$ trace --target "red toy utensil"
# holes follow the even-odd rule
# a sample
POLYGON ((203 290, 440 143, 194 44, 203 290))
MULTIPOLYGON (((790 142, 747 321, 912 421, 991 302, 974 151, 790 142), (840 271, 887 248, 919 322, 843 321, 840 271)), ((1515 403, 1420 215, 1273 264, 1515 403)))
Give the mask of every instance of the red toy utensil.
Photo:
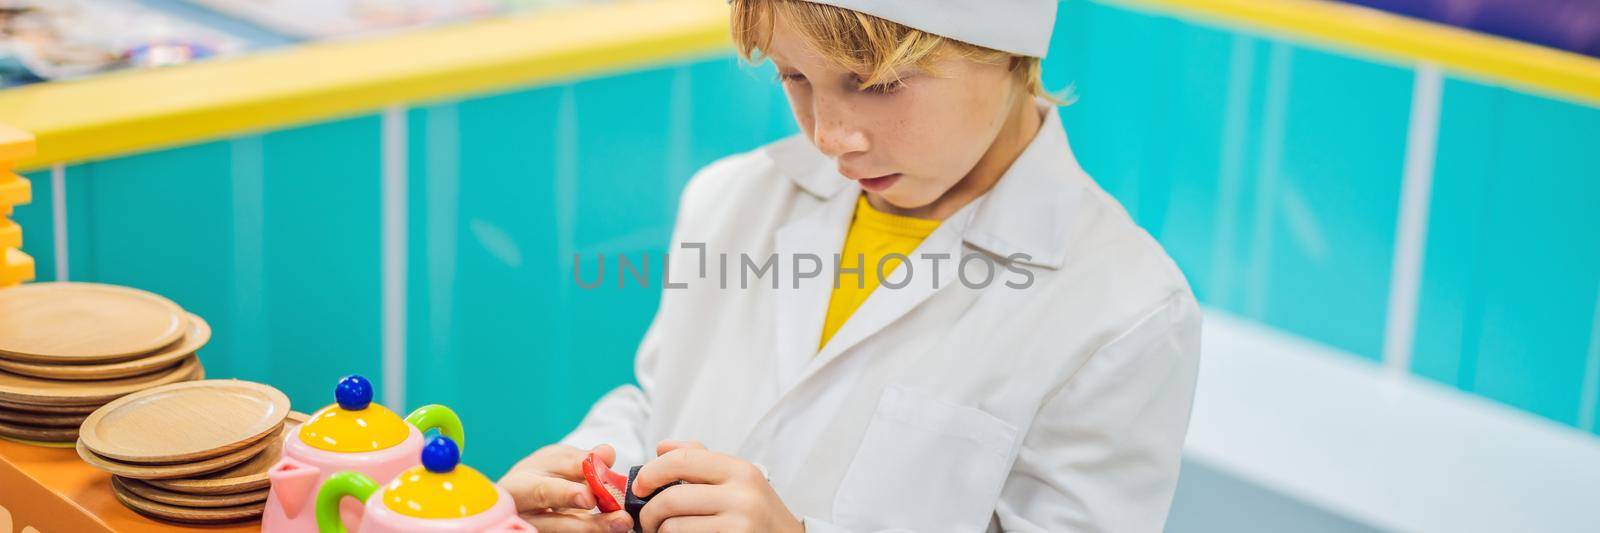
POLYGON ((582 470, 588 486, 596 498, 598 509, 606 513, 622 510, 626 497, 629 481, 627 477, 612 471, 596 453, 590 452, 582 463, 582 470))
POLYGON ((585 480, 590 490, 595 496, 599 511, 607 513, 625 509, 634 522, 634 531, 642 533, 642 524, 639 516, 644 505, 656 494, 668 487, 684 484, 682 480, 673 482, 646 497, 640 497, 633 494, 632 489, 633 482, 642 466, 635 466, 631 468, 628 475, 624 476, 610 469, 596 453, 590 452, 583 461, 582 468, 585 480))

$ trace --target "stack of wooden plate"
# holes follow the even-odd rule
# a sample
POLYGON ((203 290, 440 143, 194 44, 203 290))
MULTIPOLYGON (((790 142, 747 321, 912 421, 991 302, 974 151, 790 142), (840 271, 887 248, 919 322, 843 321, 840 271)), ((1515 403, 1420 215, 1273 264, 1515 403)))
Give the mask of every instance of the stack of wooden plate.
POLYGON ((185 523, 222 523, 253 519, 262 513, 268 490, 267 471, 280 457, 286 420, 290 418, 289 400, 283 393, 267 385, 235 380, 214 380, 168 385, 132 394, 110 403, 92 413, 82 426, 76 452, 90 465, 113 474, 113 490, 124 505, 147 516, 185 523))
POLYGON ((195 353, 211 339, 209 325, 164 297, 135 289, 95 283, 33 283, 0 290, 0 437, 43 444, 70 445, 76 439, 79 426, 95 408, 128 394, 166 384, 203 379, 205 373, 195 353))

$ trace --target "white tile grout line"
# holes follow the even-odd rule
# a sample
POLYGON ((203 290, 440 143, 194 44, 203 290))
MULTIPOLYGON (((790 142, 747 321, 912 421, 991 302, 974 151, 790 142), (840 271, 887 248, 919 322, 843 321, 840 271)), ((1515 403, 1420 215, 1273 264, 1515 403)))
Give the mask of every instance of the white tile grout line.
POLYGON ((1293 48, 1282 42, 1272 42, 1267 70, 1267 90, 1262 119, 1261 152, 1256 174, 1256 194, 1253 210, 1254 219, 1251 238, 1251 258, 1246 271, 1250 284, 1243 303, 1248 316, 1259 319, 1265 317, 1270 287, 1273 243, 1280 195, 1278 185, 1280 178, 1283 145, 1290 114, 1288 109, 1292 93, 1293 48))
POLYGON ((406 410, 407 268, 408 192, 407 111, 404 106, 392 106, 385 109, 382 116, 381 153, 381 197, 382 375, 383 404, 401 411, 406 410))
POLYGON ((1391 375, 1404 376, 1410 372, 1420 293, 1420 286, 1425 250, 1442 94, 1442 72, 1438 65, 1422 62, 1416 69, 1400 194, 1383 350, 1384 366, 1391 375))
POLYGON ((678 206, 678 194, 690 178, 694 169, 689 168, 692 148, 691 138, 693 134, 693 83, 691 67, 687 63, 674 68, 669 94, 669 123, 666 142, 668 148, 664 176, 666 183, 665 191, 669 192, 662 198, 667 213, 675 213, 678 206))
POLYGON ((51 196, 54 275, 56 281, 69 281, 69 264, 68 227, 66 196, 65 169, 64 164, 55 164, 51 170, 51 196))
MULTIPOLYGON (((575 261, 578 253, 576 234, 578 223, 578 187, 581 170, 579 166, 581 135, 576 84, 562 86, 554 127, 555 145, 554 178, 551 183, 554 202, 557 273, 561 274, 556 291, 556 304, 562 312, 557 314, 557 327, 562 331, 570 331, 576 325, 567 309, 572 309, 577 288, 572 278, 577 275, 575 261)), ((556 337, 547 347, 555 356, 548 370, 554 375, 573 375, 578 368, 571 365, 565 354, 580 352, 569 334, 556 337)))
MULTIPOLYGON (((577 113, 576 87, 572 85, 562 87, 555 126, 556 130, 555 178, 553 182, 553 193, 555 200, 555 213, 558 272, 571 275, 567 269, 571 267, 576 248, 575 235, 577 220, 576 204, 579 170, 577 157, 579 128, 577 113)), ((569 282, 563 278, 562 283, 569 282)))
POLYGON ((1578 426, 1586 432, 1593 433, 1597 423, 1596 412, 1600 407, 1600 288, 1597 288, 1585 368, 1580 396, 1578 426))
POLYGON ((266 289, 265 264, 265 232, 267 216, 265 210, 265 144, 261 135, 248 135, 234 138, 229 144, 229 173, 231 180, 230 200, 233 243, 233 268, 230 321, 233 327, 231 334, 226 336, 226 348, 241 367, 241 374, 248 376, 267 376, 272 372, 269 356, 272 352, 266 308, 270 295, 266 289))
POLYGON ((1254 68, 1255 39, 1236 33, 1230 45, 1228 89, 1222 132, 1222 152, 1220 157, 1218 193, 1218 207, 1216 215, 1216 240, 1212 255, 1210 287, 1211 300, 1219 307, 1228 308, 1232 302, 1232 286, 1230 281, 1234 279, 1234 257, 1238 253, 1235 233, 1237 226, 1240 183, 1243 177, 1247 125, 1249 120, 1249 98, 1254 68))
POLYGON ((424 262, 418 278, 426 280, 426 346, 419 349, 429 363, 430 379, 442 383, 460 383, 455 366, 436 363, 453 361, 456 274, 458 263, 458 235, 460 222, 461 146, 459 103, 451 102, 426 107, 423 135, 424 164, 422 216, 425 222, 422 236, 424 262))

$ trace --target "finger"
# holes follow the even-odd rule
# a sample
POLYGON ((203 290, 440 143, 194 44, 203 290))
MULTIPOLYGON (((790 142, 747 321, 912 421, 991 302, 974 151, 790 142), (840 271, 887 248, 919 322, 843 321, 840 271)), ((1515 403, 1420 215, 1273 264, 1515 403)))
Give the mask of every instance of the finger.
POLYGON ((576 481, 582 481, 581 472, 577 472, 575 477, 568 472, 563 472, 565 465, 572 464, 584 457, 585 452, 569 445, 553 444, 544 447, 524 458, 514 465, 505 477, 515 473, 525 472, 560 476, 576 481))
POLYGON ((566 447, 561 456, 552 458, 550 473, 574 481, 583 481, 582 464, 587 458, 588 453, 592 451, 601 457, 602 461, 609 466, 614 463, 616 454, 614 448, 607 444, 602 444, 586 451, 570 447, 566 447))
POLYGON ((584 461, 589 461, 589 451, 594 451, 595 455, 600 456, 600 461, 605 461, 606 467, 616 462, 616 448, 611 448, 611 445, 599 445, 588 450, 581 450, 571 447, 559 458, 552 459, 550 466, 550 474, 559 475, 575 482, 582 482, 584 478, 584 461))
POLYGON ((584 512, 554 511, 550 512, 524 513, 519 516, 541 533, 622 533, 631 530, 632 525, 631 520, 624 511, 602 514, 584 512))
POLYGON ((726 520, 719 516, 681 516, 669 519, 656 529, 646 529, 646 533, 674 533, 720 531, 729 531, 733 529, 722 525, 726 520))
POLYGON ((610 529, 604 524, 586 517, 562 512, 543 512, 541 513, 527 513, 520 515, 523 520, 531 525, 541 533, 611 533, 610 529))
POLYGON ((646 532, 655 531, 664 522, 675 517, 691 516, 714 515, 727 508, 729 488, 715 485, 684 484, 667 487, 649 501, 640 511, 640 523, 646 532))
POLYGON ((632 531, 634 524, 633 520, 626 511, 620 510, 614 512, 597 515, 602 520, 609 525, 610 529, 613 533, 623 533, 632 531))
POLYGON ((616 459, 616 451, 610 444, 600 444, 592 449, 593 452, 600 456, 603 462, 609 467, 613 467, 616 459))
POLYGON ((657 456, 663 455, 673 450, 686 448, 707 449, 704 445, 697 441, 664 440, 659 442, 656 451, 657 456))
POLYGON ((592 509, 597 504, 587 485, 534 472, 513 472, 498 482, 512 497, 519 511, 550 509, 592 509))
POLYGON ((760 476, 753 465, 740 459, 703 449, 684 448, 670 451, 643 466, 636 477, 633 486, 634 495, 646 496, 663 486, 679 480, 703 484, 721 484, 744 475, 760 476))

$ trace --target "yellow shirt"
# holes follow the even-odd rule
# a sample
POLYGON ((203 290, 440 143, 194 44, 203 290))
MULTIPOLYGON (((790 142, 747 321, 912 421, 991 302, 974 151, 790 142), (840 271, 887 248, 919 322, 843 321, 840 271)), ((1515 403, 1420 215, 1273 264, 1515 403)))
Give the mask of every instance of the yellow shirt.
MULTIPOLYGON (((840 273, 830 298, 819 347, 826 345, 829 340, 880 284, 881 280, 877 273, 879 262, 891 254, 899 254, 908 258, 919 244, 940 225, 941 221, 921 219, 884 213, 874 209, 863 194, 858 200, 853 219, 840 256, 840 273), (842 272, 859 267, 861 272, 842 272)), ((889 278, 903 260, 893 257, 884 266, 884 278, 889 278)))

